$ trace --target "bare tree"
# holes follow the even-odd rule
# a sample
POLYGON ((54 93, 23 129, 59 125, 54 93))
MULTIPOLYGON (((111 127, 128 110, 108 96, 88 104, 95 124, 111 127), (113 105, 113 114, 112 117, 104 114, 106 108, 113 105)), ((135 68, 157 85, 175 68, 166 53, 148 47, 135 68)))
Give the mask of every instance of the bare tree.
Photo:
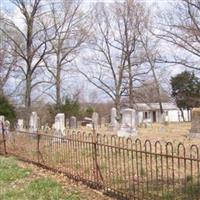
POLYGON ((118 31, 115 31, 116 25, 116 21, 111 21, 116 19, 116 12, 109 12, 110 8, 103 4, 96 4, 95 6, 93 22, 94 23, 92 31, 92 35, 88 43, 89 49, 84 58, 85 64, 88 67, 80 68, 79 66, 79 70, 84 77, 91 83, 103 92, 112 99, 119 115, 120 109, 120 105, 121 97, 124 92, 122 85, 123 85, 123 78, 125 67, 125 56, 123 50, 120 48, 123 48, 122 45, 115 46, 116 40, 120 37, 118 31))
POLYGON ((162 71, 161 67, 158 65, 161 65, 160 60, 161 56, 159 52, 160 51, 158 47, 159 43, 159 40, 154 37, 150 32, 147 32, 147 34, 141 35, 140 39, 144 49, 144 61, 146 65, 150 67, 150 70, 153 77, 155 89, 157 93, 157 97, 160 109, 161 114, 161 116, 164 112, 162 104, 162 98, 161 87, 156 70, 162 71))
POLYGON ((168 42, 175 51, 172 50, 173 55, 166 58, 162 60, 168 63, 172 63, 184 66, 191 69, 196 70, 200 70, 200 64, 199 60, 200 56, 200 2, 197 0, 182 0, 180 1, 174 1, 167 13, 163 16, 163 20, 160 24, 159 29, 156 33, 159 38, 163 39, 168 42))
POLYGON ((139 30, 142 32, 148 22, 147 19, 147 13, 143 4, 135 0, 128 0, 121 2, 110 3, 109 5, 103 4, 96 4, 94 19, 93 36, 89 44, 90 50, 94 51, 90 58, 87 54, 85 59, 89 60, 90 66, 86 69, 80 70, 83 75, 87 78, 87 80, 100 89, 112 99, 116 108, 118 113, 120 112, 120 106, 122 95, 129 95, 129 106, 133 108, 134 98, 134 82, 139 80, 141 75, 143 75, 148 72, 143 65, 142 67, 142 61, 141 57, 142 53, 142 46, 140 40, 140 34, 139 30))
POLYGON ((32 0, 28 1, 24 0, 10 0, 16 7, 19 11, 23 19, 21 26, 18 26, 14 20, 10 19, 4 19, 6 24, 6 29, 1 28, 1 30, 11 42, 10 45, 13 46, 14 54, 19 58, 17 63, 15 65, 23 76, 23 80, 25 81, 24 98, 25 110, 26 110, 25 114, 26 124, 28 124, 30 112, 31 112, 31 96, 32 92, 35 87, 44 81, 38 78, 41 73, 43 69, 39 67, 47 50, 47 43, 48 39, 44 30, 48 30, 39 22, 41 21, 37 20, 43 16, 41 0, 32 0), (9 29, 11 31, 6 31, 9 29))
POLYGON ((126 71, 125 76, 126 88, 129 99, 129 107, 133 108, 134 100, 134 87, 136 87, 143 82, 143 76, 149 72, 149 68, 146 68, 143 64, 143 58, 144 54, 143 46, 141 42, 141 36, 147 32, 147 28, 149 23, 149 12, 144 3, 142 3, 136 0, 126 0, 123 4, 117 3, 117 8, 116 12, 117 20, 117 25, 120 37, 120 39, 116 42, 122 45, 122 50, 125 56, 125 60, 124 62, 126 71))
POLYGON ((17 57, 14 53, 12 49, 12 47, 11 49, 7 40, 7 38, 3 37, 5 38, 1 37, 3 38, 1 42, 0 53, 0 95, 4 95, 5 91, 5 87, 10 77, 13 70, 14 70, 14 66, 17 61, 17 57))
POLYGON ((77 58, 77 56, 84 42, 88 35, 88 29, 86 19, 86 14, 81 11, 81 0, 69 1, 65 1, 61 0, 50 5, 51 11, 49 16, 52 22, 53 28, 50 34, 55 36, 54 40, 50 41, 48 46, 50 49, 50 53, 43 58, 44 62, 47 69, 50 74, 50 79, 52 83, 55 87, 55 94, 48 93, 56 103, 58 109, 61 105, 61 101, 62 95, 61 96, 63 76, 69 75, 73 71, 72 65, 72 61, 77 58))

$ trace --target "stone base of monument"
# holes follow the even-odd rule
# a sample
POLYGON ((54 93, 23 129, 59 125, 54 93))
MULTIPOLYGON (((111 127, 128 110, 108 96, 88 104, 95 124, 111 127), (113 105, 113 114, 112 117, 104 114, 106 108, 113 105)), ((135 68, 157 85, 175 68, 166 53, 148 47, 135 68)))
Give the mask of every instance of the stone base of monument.
POLYGON ((136 137, 137 135, 137 130, 136 129, 126 128, 121 128, 121 129, 117 131, 117 135, 120 137, 136 137))

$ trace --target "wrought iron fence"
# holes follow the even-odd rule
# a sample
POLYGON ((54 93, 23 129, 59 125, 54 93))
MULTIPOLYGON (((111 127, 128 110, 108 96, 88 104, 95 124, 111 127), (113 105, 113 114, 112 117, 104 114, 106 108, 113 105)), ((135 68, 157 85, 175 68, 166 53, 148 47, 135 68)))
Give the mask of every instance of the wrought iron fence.
POLYGON ((65 137, 37 133, 39 134, 24 132, 15 132, 7 136, 6 145, 7 149, 6 152, 11 155, 16 155, 22 159, 34 162, 48 168, 64 173, 70 177, 89 185, 92 187, 103 190, 105 194, 113 196, 119 199, 161 199, 165 200, 178 199, 200 199, 200 166, 199 147, 196 145, 187 146, 181 143, 177 144, 167 143, 157 141, 152 143, 149 139, 142 143, 139 139, 134 140, 130 138, 126 139, 115 136, 106 136, 99 134, 90 134, 78 132, 67 133, 65 137))

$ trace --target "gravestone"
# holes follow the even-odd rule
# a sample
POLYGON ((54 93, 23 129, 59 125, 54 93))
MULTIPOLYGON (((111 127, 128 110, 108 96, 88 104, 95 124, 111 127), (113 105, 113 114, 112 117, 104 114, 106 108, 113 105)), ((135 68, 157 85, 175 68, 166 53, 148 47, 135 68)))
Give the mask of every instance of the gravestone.
POLYGON ((143 120, 144 128, 152 127, 151 128, 153 127, 151 118, 147 118, 143 120))
POLYGON ((2 115, 0 115, 0 133, 2 133, 4 127, 3 127, 5 124, 5 117, 2 115))
POLYGON ((5 123, 5 116, 1 115, 0 116, 0 123, 5 123))
POLYGON ((5 123, 5 132, 6 134, 9 133, 10 129, 10 121, 6 120, 5 123))
POLYGON ((49 132, 51 128, 49 126, 47 122, 44 127, 44 130, 47 134, 49 132))
POLYGON ((55 117, 55 122, 54 126, 56 133, 56 134, 60 135, 64 135, 65 129, 65 117, 64 113, 58 113, 55 117))
POLYGON ((127 108, 122 111, 122 124, 121 122, 120 130, 118 130, 117 134, 119 135, 117 136, 126 137, 133 136, 137 136, 136 125, 136 111, 133 109, 131 109, 127 108))
POLYGON ((110 126, 111 130, 116 131, 119 127, 119 125, 117 119, 117 113, 116 108, 112 108, 111 111, 111 121, 110 126))
POLYGON ((36 112, 32 112, 30 117, 29 126, 29 131, 32 132, 37 132, 38 128, 38 117, 36 112))
POLYGON ((96 112, 95 111, 92 115, 92 123, 94 124, 94 128, 97 129, 98 127, 99 118, 99 114, 96 112))
POLYGON ((70 128, 75 129, 77 126, 77 121, 75 116, 71 116, 73 117, 70 117, 70 128))
POLYGON ((19 131, 23 131, 24 127, 24 120, 22 119, 18 119, 17 122, 17 130, 19 131))
POLYGON ((193 108, 192 111, 192 120, 191 127, 189 135, 189 137, 194 138, 200 138, 200 108, 193 108))

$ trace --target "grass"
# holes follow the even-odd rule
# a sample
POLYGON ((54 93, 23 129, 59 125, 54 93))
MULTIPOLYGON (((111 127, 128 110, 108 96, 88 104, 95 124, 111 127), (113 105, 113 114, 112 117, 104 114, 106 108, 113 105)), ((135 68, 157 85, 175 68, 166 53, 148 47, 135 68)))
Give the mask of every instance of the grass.
POLYGON ((60 183, 53 179, 44 177, 40 178, 36 177, 37 178, 31 178, 32 170, 30 169, 24 169, 18 166, 16 158, 6 158, 0 157, 0 199, 3 200, 76 200, 85 199, 79 191, 74 189, 64 189, 60 183))
POLYGON ((16 163, 16 160, 13 158, 8 159, 2 158, 0 160, 0 184, 5 182, 8 183, 14 181, 18 179, 24 178, 30 174, 31 173, 31 169, 23 169, 19 167, 16 163))

